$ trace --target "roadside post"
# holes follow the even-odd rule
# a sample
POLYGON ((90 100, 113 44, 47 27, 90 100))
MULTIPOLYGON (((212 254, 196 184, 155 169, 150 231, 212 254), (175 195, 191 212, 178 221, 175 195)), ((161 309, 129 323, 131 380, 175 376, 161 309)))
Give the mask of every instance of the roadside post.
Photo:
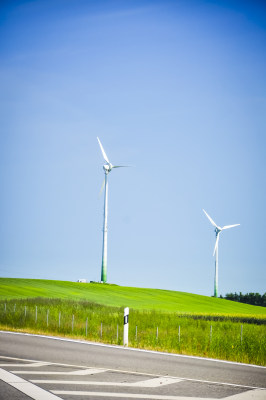
POLYGON ((124 309, 124 327, 123 344, 124 346, 128 346, 128 322, 129 312, 129 308, 127 307, 125 308, 124 309))

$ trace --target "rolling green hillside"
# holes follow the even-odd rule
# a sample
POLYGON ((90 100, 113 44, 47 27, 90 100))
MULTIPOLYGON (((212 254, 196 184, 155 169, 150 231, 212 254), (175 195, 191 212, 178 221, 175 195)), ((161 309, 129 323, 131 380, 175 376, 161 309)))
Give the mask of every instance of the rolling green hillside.
POLYGON ((29 279, 0 278, 0 299, 29 298, 39 297, 68 299, 75 300, 85 300, 101 304, 112 306, 127 306, 133 309, 140 310, 160 310, 169 312, 219 314, 239 314, 265 316, 266 312, 265 308, 238 303, 222 299, 218 299, 199 295, 173 291, 154 289, 148 289, 118 286, 93 283, 80 283, 65 281, 39 280, 29 279))

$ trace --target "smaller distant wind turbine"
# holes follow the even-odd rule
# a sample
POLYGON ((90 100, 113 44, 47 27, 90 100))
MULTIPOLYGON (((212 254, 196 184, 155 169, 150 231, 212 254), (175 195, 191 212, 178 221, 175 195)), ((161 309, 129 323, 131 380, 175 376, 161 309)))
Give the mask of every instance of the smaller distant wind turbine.
POLYGON ((214 297, 218 297, 218 250, 219 236, 221 231, 227 229, 241 225, 239 224, 229 225, 222 227, 222 228, 217 225, 216 224, 207 213, 203 208, 203 210, 204 212, 207 217, 211 223, 215 228, 216 239, 213 255, 215 254, 216 255, 215 262, 215 270, 214 289, 214 297))
POLYGON ((116 166, 112 165, 107 156, 101 143, 99 138, 97 137, 98 142, 104 159, 106 163, 106 164, 103 165, 103 169, 105 174, 105 178, 103 184, 105 188, 104 207, 103 229, 103 238, 102 257, 101 278, 101 282, 106 283, 107 279, 107 226, 108 204, 108 182, 107 178, 109 173, 110 173, 113 168, 128 167, 126 166, 120 166, 122 165, 116 166))

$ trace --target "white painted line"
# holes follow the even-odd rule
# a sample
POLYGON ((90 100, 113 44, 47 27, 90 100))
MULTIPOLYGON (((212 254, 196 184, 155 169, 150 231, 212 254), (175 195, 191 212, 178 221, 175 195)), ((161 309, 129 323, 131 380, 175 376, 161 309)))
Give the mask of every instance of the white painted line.
POLYGON ((162 386, 181 382, 183 380, 171 378, 163 377, 160 378, 156 378, 143 381, 135 382, 122 382, 124 383, 116 382, 112 382, 84 381, 78 380, 80 381, 75 381, 53 380, 30 380, 31 382, 41 384, 60 384, 67 385, 71 384, 78 385, 101 386, 130 387, 138 388, 136 387, 147 388, 157 388, 162 386))
POLYGON ((213 362, 229 364, 248 367, 266 369, 266 366, 261 366, 250 364, 241 363, 230 361, 201 357, 171 353, 162 352, 133 348, 128 347, 126 348, 116 345, 111 345, 100 343, 92 342, 81 340, 70 339, 53 336, 40 335, 36 334, 23 333, 19 332, 3 331, 0 330, 0 333, 15 335, 29 336, 33 337, 37 337, 47 339, 83 344, 91 346, 105 347, 110 348, 114 348, 118 349, 122 351, 129 351, 142 352, 152 354, 160 355, 170 357, 184 358, 193 359, 203 360, 209 362, 213 362))
POLYGON ((15 357, 4 356, 0 356, 0 360, 2 359, 7 360, 20 361, 34 363, 34 364, 37 363, 50 364, 50 363, 37 360, 27 359, 23 359, 15 357))
POLYGON ((155 378, 155 379, 131 383, 127 383, 125 382, 121 383, 111 382, 86 381, 78 380, 80 381, 53 380, 48 380, 42 379, 34 380, 29 380, 34 383, 43 384, 62 384, 69 385, 67 384, 86 385, 109 386, 126 387, 145 387, 147 388, 158 387, 169 384, 189 381, 194 382, 210 384, 215 385, 220 385, 240 388, 248 390, 265 390, 264 388, 260 388, 256 387, 239 385, 235 384, 217 382, 180 378, 168 377, 169 381, 167 384, 166 382, 161 385, 160 384, 163 378, 155 378), (156 380, 158 381, 158 385, 153 385, 152 381, 156 380))
MULTIPOLYGON (((169 378, 180 379, 186 381, 196 382, 203 383, 218 385, 221 385, 233 387, 237 387, 245 389, 266 389, 266 388, 257 387, 238 384, 224 382, 203 380, 196 379, 183 377, 179 377, 169 376, 169 378)), ((153 374, 138 372, 134 372, 126 370, 108 369, 108 371, 131 374, 134 373, 134 375, 145 376, 152 376, 150 377, 159 376, 153 374)), ((54 366, 72 367, 75 368, 84 368, 84 366, 82 365, 71 364, 55 363, 49 362, 49 365, 54 366)), ((22 359, 18 358, 8 357, 1 356, 0 358, 10 359, 19 361, 38 362, 37 360, 22 359)), ((107 370, 105 369, 100 369, 99 367, 99 371, 103 372, 107 370)), ((20 372, 23 373, 23 371, 20 372)))
POLYGON ((256 390, 249 391, 242 393, 238 394, 227 397, 226 396, 226 400, 265 400, 266 398, 266 391, 262 389, 258 389, 256 390))
POLYGON ((128 399, 130 398, 137 399, 163 400, 216 400, 214 399, 208 398, 190 397, 176 396, 162 395, 140 394, 120 393, 116 393, 98 392, 76 391, 66 391, 54 390, 51 392, 59 395, 88 396, 92 396, 97 397, 95 396, 106 398, 108 397, 128 399))
MULTIPOLYGON (((2 358, 10 360, 22 361, 26 362, 37 363, 42 362, 45 364, 43 365, 56 366, 60 366, 67 367, 84 369, 85 368, 89 368, 88 366, 73 364, 55 363, 51 362, 47 362, 29 359, 25 359, 17 358, 12 357, 0 356, 0 360, 2 358)), ((134 372, 134 374, 145 375, 145 376, 149 375, 154 376, 154 374, 142 373, 138 372, 134 372)), ((100 372, 100 370, 104 372, 106 369, 101 368, 97 368, 100 372)), ((19 365, 21 365, 20 363, 19 365)))
POLYGON ((19 367, 39 367, 49 365, 51 364, 44 362, 38 362, 40 363, 36 363, 20 364, 16 364, 6 363, 0 364, 0 367, 10 367, 14 368, 14 367, 18 368, 19 367))
POLYGON ((29 382, 28 382, 21 378, 16 376, 11 373, 4 370, 0 368, 0 379, 11 386, 35 400, 56 400, 61 399, 57 396, 56 395, 46 391, 43 389, 29 382))
POLYGON ((21 383, 25 382, 25 380, 21 378, 16 376, 11 373, 0 368, 0 379, 5 382, 9 384, 12 383, 21 383))
POLYGON ((65 375, 69 374, 65 372, 53 371, 21 371, 17 370, 19 371, 9 371, 14 374, 25 375, 65 375))
POLYGON ((143 381, 137 382, 132 383, 130 386, 135 387, 140 387, 151 388, 158 387, 171 384, 177 383, 182 381, 182 379, 176 378, 163 377, 160 377, 156 378, 143 381))
POLYGON ((48 392, 41 388, 32 384, 29 382, 25 381, 24 383, 15 383, 9 384, 24 394, 28 395, 30 397, 35 400, 61 400, 61 398, 52 393, 48 392))
POLYGON ((199 379, 187 378, 180 378, 184 380, 184 381, 188 381, 202 383, 217 385, 221 385, 233 387, 237 387, 249 390, 253 390, 257 389, 262 390, 266 389, 266 388, 249 386, 240 384, 228 383, 216 381, 198 380, 199 379))
POLYGON ((90 368, 89 369, 77 370, 78 371, 68 372, 67 375, 74 375, 79 376, 92 375, 102 373, 108 371, 103 369, 90 368))
POLYGON ((76 371, 72 371, 68 372, 64 371, 21 371, 19 370, 15 371, 11 371, 12 373, 22 375, 67 375, 81 376, 88 375, 92 375, 105 372, 107 370, 100 369, 96 369, 93 368, 89 369, 76 371))

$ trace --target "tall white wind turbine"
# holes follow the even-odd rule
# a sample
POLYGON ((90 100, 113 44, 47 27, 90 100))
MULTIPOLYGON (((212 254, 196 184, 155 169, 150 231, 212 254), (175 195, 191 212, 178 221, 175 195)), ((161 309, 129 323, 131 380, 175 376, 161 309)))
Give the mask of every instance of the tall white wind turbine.
POLYGON ((101 282, 106 283, 107 281, 107 227, 108 205, 108 178, 107 180, 108 175, 111 171, 114 168, 127 167, 125 166, 116 166, 112 165, 107 156, 101 143, 99 138, 97 137, 98 142, 104 159, 106 163, 106 164, 103 165, 103 169, 105 174, 104 184, 105 190, 104 205, 103 226, 103 237, 102 256, 101 277, 101 282))
POLYGON ((219 236, 221 231, 227 229, 241 225, 239 224, 229 225, 222 227, 222 228, 217 225, 216 224, 207 213, 203 208, 203 210, 204 212, 207 217, 211 223, 215 228, 216 239, 213 255, 215 254, 216 255, 215 260, 215 270, 214 289, 214 297, 218 297, 218 250, 219 236))

